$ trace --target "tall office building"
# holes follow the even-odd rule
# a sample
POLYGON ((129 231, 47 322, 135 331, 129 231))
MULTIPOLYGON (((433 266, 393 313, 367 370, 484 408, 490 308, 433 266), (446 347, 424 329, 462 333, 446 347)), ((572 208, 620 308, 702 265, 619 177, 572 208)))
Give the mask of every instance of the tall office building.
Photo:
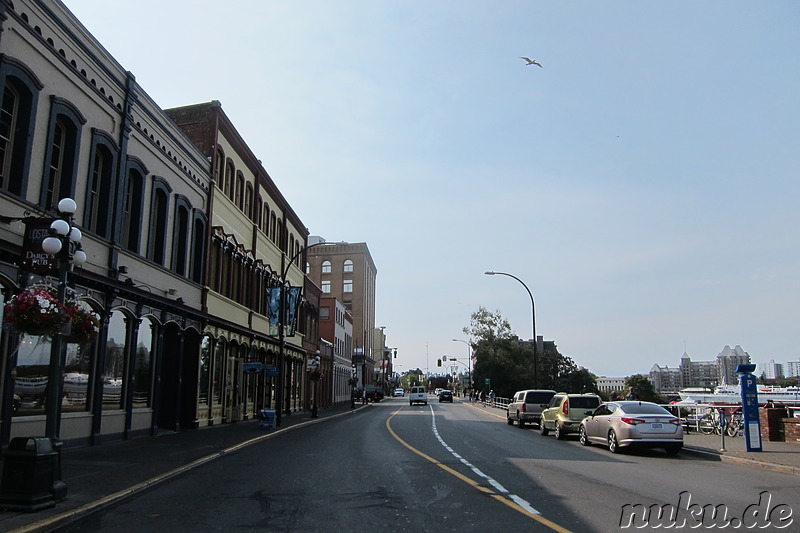
POLYGON ((375 326, 376 281, 377 270, 366 243, 331 244, 324 246, 311 246, 325 240, 318 236, 309 236, 307 254, 307 277, 321 288, 324 297, 333 297, 340 301, 352 317, 352 333, 353 359, 354 363, 363 365, 360 379, 363 386, 373 382, 375 361, 383 357, 384 339, 382 329, 375 326))

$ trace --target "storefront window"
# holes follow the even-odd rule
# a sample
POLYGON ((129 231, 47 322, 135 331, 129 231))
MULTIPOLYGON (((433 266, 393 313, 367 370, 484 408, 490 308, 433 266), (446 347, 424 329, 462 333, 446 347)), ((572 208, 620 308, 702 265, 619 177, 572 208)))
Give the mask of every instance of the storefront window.
POLYGON ((223 362, 225 357, 226 345, 226 340, 221 338, 217 340, 215 354, 213 363, 212 380, 212 385, 213 403, 218 405, 221 401, 222 373, 223 362))
POLYGON ((204 335, 202 338, 200 350, 199 371, 198 385, 199 393, 199 404, 204 405, 208 405, 209 385, 211 361, 211 354, 212 340, 210 336, 204 335))
MULTIPOLYGON (((90 392, 91 374, 93 367, 93 356, 95 352, 95 339, 85 343, 66 343, 66 359, 62 401, 62 411, 83 411, 88 410, 90 392)), ((89 312, 94 311, 87 302, 78 301, 77 305, 89 312)))
POLYGON ((122 409, 122 387, 125 368, 127 334, 126 321, 122 312, 114 310, 109 321, 105 363, 104 371, 102 376, 103 388, 102 401, 104 409, 122 409))
POLYGON ((152 346, 153 332, 155 325, 150 319, 143 319, 139 329, 135 359, 134 365, 135 365, 132 384, 133 390, 133 408, 150 407, 152 383, 152 346))
POLYGON ((51 343, 50 338, 45 336, 31 336, 25 335, 20 338, 17 355, 17 365, 14 371, 14 391, 15 399, 20 401, 16 416, 44 414, 49 361, 50 361, 51 343))

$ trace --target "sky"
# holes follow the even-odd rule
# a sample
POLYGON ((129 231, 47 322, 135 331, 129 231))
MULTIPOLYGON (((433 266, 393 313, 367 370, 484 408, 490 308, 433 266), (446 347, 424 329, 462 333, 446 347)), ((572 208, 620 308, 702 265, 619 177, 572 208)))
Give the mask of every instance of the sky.
POLYGON ((108 0, 65 0, 65 4, 163 109, 217 100, 312 235, 335 241, 366 242, 377 267, 376 325, 384 326, 388 346, 397 348, 396 369, 436 369, 437 357, 467 358, 464 329, 479 306, 501 314, 521 338, 531 339, 533 306, 537 334, 555 342, 560 352, 599 376, 615 377, 648 372, 654 363, 676 367, 684 350, 694 361, 713 360, 725 345, 741 345, 756 363, 798 361, 800 310, 800 67, 800 2, 719 0, 655 2, 626 1, 354 0, 140 0, 125 9, 108 0), (488 276, 485 271, 505 272, 519 278, 488 276), (520 56, 531 57, 543 66, 527 66, 520 56))

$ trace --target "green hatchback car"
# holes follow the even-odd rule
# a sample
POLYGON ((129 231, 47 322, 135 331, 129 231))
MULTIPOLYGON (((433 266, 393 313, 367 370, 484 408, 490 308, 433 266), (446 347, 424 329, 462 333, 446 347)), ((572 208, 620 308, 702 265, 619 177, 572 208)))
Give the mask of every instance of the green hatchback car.
POLYGON ((546 436, 552 430, 556 439, 563 440, 568 433, 578 433, 581 421, 592 413, 602 402, 599 396, 595 394, 579 394, 557 393, 551 400, 547 408, 541 412, 540 433, 546 436))

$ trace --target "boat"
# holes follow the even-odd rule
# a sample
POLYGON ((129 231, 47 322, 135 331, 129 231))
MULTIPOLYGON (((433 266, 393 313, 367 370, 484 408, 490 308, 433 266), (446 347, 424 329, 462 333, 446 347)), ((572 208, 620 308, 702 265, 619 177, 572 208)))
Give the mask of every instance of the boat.
MULTIPOLYGON (((741 392, 739 386, 721 385, 712 390, 699 388, 686 388, 679 391, 681 403, 716 404, 741 404, 741 392)), ((800 387, 796 386, 786 387, 779 387, 763 385, 757 385, 757 396, 760 406, 770 401, 786 405, 800 405, 800 387)))

